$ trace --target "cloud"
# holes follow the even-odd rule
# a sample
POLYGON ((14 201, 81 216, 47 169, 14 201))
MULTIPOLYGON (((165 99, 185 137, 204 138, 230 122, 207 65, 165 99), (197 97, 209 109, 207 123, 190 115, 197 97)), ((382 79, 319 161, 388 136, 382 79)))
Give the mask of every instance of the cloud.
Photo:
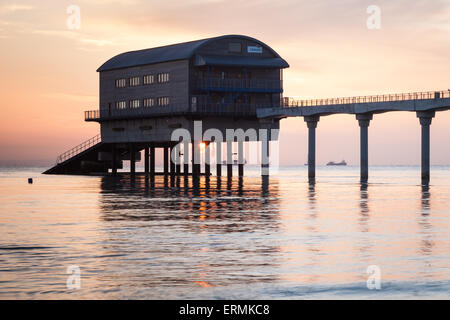
POLYGON ((20 11, 26 11, 33 10, 34 8, 34 6, 21 4, 12 4, 8 5, 0 6, 0 13, 8 13, 20 11))
POLYGON ((55 36, 81 42, 83 44, 98 46, 102 47, 108 45, 113 45, 114 41, 110 39, 98 39, 89 35, 80 32, 67 30, 33 30, 32 33, 35 34, 49 36, 55 36))
POLYGON ((98 96, 86 95, 70 93, 44 93, 46 94, 41 94, 42 97, 59 100, 63 100, 65 101, 69 100, 88 103, 94 103, 98 100, 98 96))

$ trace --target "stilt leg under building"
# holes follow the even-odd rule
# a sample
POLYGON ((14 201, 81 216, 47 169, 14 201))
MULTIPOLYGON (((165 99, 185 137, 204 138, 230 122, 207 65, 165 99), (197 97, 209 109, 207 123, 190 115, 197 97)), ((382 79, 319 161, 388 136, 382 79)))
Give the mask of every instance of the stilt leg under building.
POLYGON ((263 129, 261 132, 261 138, 260 136, 261 142, 261 173, 262 177, 269 176, 269 167, 270 159, 269 161, 270 155, 270 129, 266 129, 265 132, 263 129))
POLYGON ((149 172, 149 148, 147 145, 144 149, 144 167, 145 175, 148 176, 149 172))
POLYGON ((368 179, 368 129, 370 122, 373 118, 373 114, 356 114, 356 118, 358 121, 360 128, 360 176, 361 182, 367 183, 368 179))
POLYGON ((222 144, 220 141, 216 141, 216 174, 219 178, 222 174, 222 144))
POLYGON ((421 126, 421 171, 422 185, 428 185, 430 180, 430 126, 432 122, 432 118, 436 115, 434 111, 426 111, 422 112, 417 112, 417 117, 419 118, 421 126))
POLYGON ((315 181, 316 155, 316 132, 317 124, 320 118, 319 116, 305 116, 303 120, 307 123, 308 131, 308 177, 311 183, 315 181))
POLYGON ((180 175, 181 171, 180 151, 180 144, 177 144, 175 147, 175 170, 177 175, 180 175))
POLYGON ((133 177, 135 174, 135 149, 133 144, 130 144, 129 153, 130 151, 130 173, 133 177))
POLYGON ((184 164, 183 173, 186 176, 186 178, 189 173, 189 144, 188 142, 184 142, 183 155, 184 164))
POLYGON ((112 174, 115 175, 117 174, 117 151, 114 143, 112 146, 112 174))
POLYGON ((232 177, 233 173, 233 159, 232 144, 233 142, 231 141, 227 141, 227 152, 226 156, 227 160, 226 159, 227 165, 227 177, 232 177))
POLYGON ((239 177, 243 177, 244 175, 244 142, 242 141, 238 141, 238 175, 239 177))
POLYGON ((175 162, 174 160, 176 156, 175 153, 175 147, 170 147, 169 151, 170 151, 169 155, 170 173, 171 175, 175 175, 175 162))
POLYGON ((199 176, 201 172, 200 165, 200 141, 192 141, 192 149, 193 171, 192 169, 194 177, 195 176, 199 176))
POLYGON ((150 175, 153 176, 155 175, 155 147, 151 146, 150 149, 150 175))
POLYGON ((163 165, 163 169, 164 175, 168 175, 169 171, 169 149, 168 147, 164 147, 163 152, 163 161, 164 161, 163 165))
POLYGON ((205 142, 206 145, 205 150, 205 174, 208 178, 210 176, 211 172, 211 168, 210 166, 211 160, 210 153, 211 155, 210 148, 210 142, 205 142))

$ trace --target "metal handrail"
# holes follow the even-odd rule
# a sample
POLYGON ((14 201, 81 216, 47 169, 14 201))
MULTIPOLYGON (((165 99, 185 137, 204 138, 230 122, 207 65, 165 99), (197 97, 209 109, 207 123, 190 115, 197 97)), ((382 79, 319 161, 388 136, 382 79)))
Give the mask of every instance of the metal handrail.
POLYGON ((101 135, 99 134, 85 141, 71 149, 65 152, 57 157, 56 164, 59 164, 76 155, 88 149, 94 145, 100 142, 101 142, 101 135))
POLYGON ((310 107, 315 106, 338 105, 360 103, 382 102, 405 101, 420 100, 435 99, 450 98, 450 90, 446 90, 444 91, 439 91, 419 92, 395 94, 348 97, 304 100, 294 100, 294 99, 285 97, 283 103, 283 107, 310 107))

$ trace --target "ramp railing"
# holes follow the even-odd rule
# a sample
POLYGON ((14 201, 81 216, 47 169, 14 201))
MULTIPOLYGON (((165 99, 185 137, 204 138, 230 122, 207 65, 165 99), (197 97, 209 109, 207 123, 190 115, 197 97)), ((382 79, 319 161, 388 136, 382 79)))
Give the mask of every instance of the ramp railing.
POLYGON ((57 157, 56 164, 59 164, 76 155, 88 149, 98 143, 101 142, 101 135, 99 134, 85 141, 71 149, 65 152, 57 157))

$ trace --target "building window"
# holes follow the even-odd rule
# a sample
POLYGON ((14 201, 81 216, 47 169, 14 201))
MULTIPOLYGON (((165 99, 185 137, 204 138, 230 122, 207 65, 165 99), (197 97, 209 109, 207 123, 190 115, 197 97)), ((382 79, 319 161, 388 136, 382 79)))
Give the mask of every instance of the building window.
POLYGON ((157 100, 158 106, 168 106, 170 102, 169 99, 169 97, 159 97, 157 100))
POLYGON ((143 78, 143 84, 146 85, 153 84, 155 79, 154 80, 154 75, 145 75, 143 78))
POLYGON ((132 86, 136 86, 140 85, 140 77, 131 77, 133 78, 129 78, 129 85, 132 86))
POLYGON ((119 101, 117 102, 116 103, 116 109, 126 109, 126 101, 119 101))
POLYGON ((129 105, 130 108, 139 108, 140 106, 140 100, 136 99, 134 100, 130 100, 129 105))
POLYGON ((143 106, 146 107, 153 107, 154 105, 154 98, 145 98, 143 101, 143 106))
POLYGON ((157 79, 158 83, 165 83, 169 82, 169 73, 160 73, 157 75, 157 79))
POLYGON ((118 88, 122 88, 126 86, 126 79, 117 79, 115 82, 115 86, 118 88))

